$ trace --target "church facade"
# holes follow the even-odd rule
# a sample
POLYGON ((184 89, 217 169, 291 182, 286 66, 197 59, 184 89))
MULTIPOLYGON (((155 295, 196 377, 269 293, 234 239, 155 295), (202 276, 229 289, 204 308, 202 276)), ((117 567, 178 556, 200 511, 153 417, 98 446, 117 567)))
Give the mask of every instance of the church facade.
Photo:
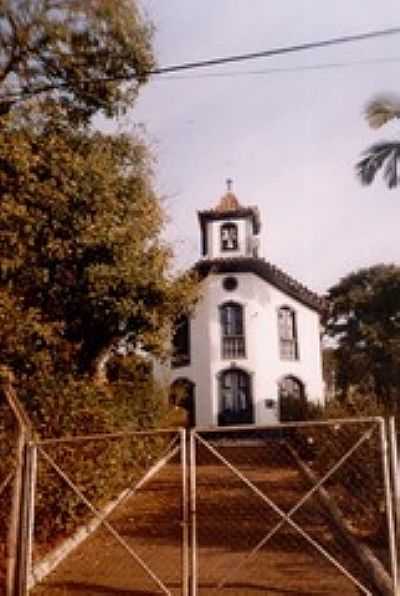
POLYGON ((194 266, 201 280, 201 297, 191 318, 183 317, 177 324, 173 340, 174 348, 169 374, 171 402, 183 405, 189 412, 191 425, 201 426, 252 425, 266 425, 288 420, 301 419, 307 402, 322 403, 324 392, 322 373, 320 334, 320 313, 323 303, 317 295, 262 258, 260 240, 261 221, 257 207, 243 207, 228 185, 228 190, 215 208, 198 213, 201 237, 202 257, 194 266))

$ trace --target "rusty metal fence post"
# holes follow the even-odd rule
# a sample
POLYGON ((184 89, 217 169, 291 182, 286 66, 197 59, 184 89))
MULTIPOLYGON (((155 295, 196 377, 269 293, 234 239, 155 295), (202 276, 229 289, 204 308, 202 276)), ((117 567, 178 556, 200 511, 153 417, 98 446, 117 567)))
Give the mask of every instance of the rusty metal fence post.
POLYGON ((17 543, 16 556, 16 566, 14 577, 13 596, 26 596, 28 593, 28 585, 32 564, 32 552, 34 521, 34 496, 36 480, 36 446, 26 442, 24 446, 23 455, 20 472, 21 478, 21 483, 19 503, 15 503, 17 508, 19 504, 18 519, 17 543))
POLYGON ((29 541, 27 541, 27 529, 30 522, 29 515, 30 493, 33 479, 30 461, 31 456, 28 444, 32 436, 33 427, 30 420, 17 396, 13 383, 13 375, 9 370, 2 368, 2 386, 7 401, 17 421, 19 429, 16 456, 16 465, 10 521, 7 543, 7 567, 6 590, 7 596, 27 596, 27 577, 29 562, 29 541))
POLYGON ((196 475, 197 471, 196 452, 196 437, 195 432, 193 429, 190 433, 190 492, 190 532, 191 538, 190 542, 191 554, 190 579, 190 596, 197 596, 197 585, 198 581, 197 574, 197 531, 196 508, 196 475))
POLYGON ((186 429, 179 429, 180 445, 180 459, 182 478, 181 477, 182 485, 182 563, 182 596, 189 596, 189 559, 188 555, 189 543, 189 528, 188 491, 188 471, 186 429))
POLYGON ((397 589, 398 567, 397 563, 398 557, 396 550, 396 540, 395 517, 393 504, 393 478, 391 461, 390 446, 386 430, 385 420, 383 419, 379 420, 380 429, 381 449, 382 461, 382 467, 384 476, 385 494, 385 499, 387 515, 388 534, 390 563, 391 567, 393 590, 394 596, 397 596, 397 589))
POLYGON ((18 550, 20 523, 20 511, 22 488, 22 475, 25 445, 26 441, 25 433, 20 429, 17 446, 16 457, 16 466, 13 490, 13 494, 7 542, 6 581, 6 590, 7 596, 16 596, 16 588, 18 565, 18 550))
POLYGON ((395 534, 396 570, 394 579, 395 587, 395 596, 400 596, 400 522, 400 467, 399 454, 396 425, 394 417, 391 417, 388 422, 388 433, 390 453, 392 477, 393 505, 395 534))

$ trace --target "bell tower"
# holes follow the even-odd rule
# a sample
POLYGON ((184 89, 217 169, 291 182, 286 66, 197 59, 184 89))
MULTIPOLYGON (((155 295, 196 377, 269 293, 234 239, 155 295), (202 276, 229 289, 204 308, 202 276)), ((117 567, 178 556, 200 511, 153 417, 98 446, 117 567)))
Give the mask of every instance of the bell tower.
POLYGON ((201 234, 202 258, 207 259, 225 259, 249 257, 257 258, 261 257, 260 250, 260 239, 259 235, 261 228, 259 213, 257 208, 253 206, 246 207, 241 205, 237 197, 232 190, 233 181, 229 178, 226 182, 228 188, 214 209, 198 212, 201 234))

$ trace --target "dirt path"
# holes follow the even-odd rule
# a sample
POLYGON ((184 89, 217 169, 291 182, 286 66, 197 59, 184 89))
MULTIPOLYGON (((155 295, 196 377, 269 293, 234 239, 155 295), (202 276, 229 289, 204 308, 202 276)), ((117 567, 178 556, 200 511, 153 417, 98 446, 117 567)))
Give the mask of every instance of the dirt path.
MULTIPOLYGON (((199 449, 199 464, 197 478, 198 571, 200 596, 321 595, 355 596, 360 593, 356 587, 294 529, 286 524, 252 557, 243 564, 244 558, 280 521, 280 516, 258 495, 208 453, 199 449), (223 587, 217 587, 222 580, 226 580, 223 587)), ((116 511, 110 520, 121 536, 145 561, 174 596, 181 595, 181 503, 179 466, 175 464, 167 467, 145 488, 116 511)), ((101 529, 82 544, 41 584, 32 591, 33 596, 79 596, 118 595, 141 596, 162 593, 124 548, 105 529, 101 529)), ((241 462, 235 459, 237 451, 228 448, 223 451, 256 486, 284 511, 288 512, 306 491, 296 469, 284 463, 278 467, 264 465, 258 452, 249 449, 241 462)), ((354 574, 359 572, 351 561, 346 563, 347 554, 336 545, 324 515, 312 499, 294 515, 293 520, 332 555, 336 555, 354 574)))

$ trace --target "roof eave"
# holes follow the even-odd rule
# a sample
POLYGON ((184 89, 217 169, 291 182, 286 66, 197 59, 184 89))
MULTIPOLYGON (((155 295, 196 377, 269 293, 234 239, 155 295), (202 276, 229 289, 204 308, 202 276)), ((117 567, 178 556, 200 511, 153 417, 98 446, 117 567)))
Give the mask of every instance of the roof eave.
POLYGON ((313 310, 321 314, 324 312, 325 308, 324 300, 317 294, 307 288, 273 265, 262 259, 253 257, 244 257, 246 258, 228 259, 222 259, 202 260, 197 262, 193 267, 202 277, 206 277, 211 273, 252 273, 264 280, 313 310))

